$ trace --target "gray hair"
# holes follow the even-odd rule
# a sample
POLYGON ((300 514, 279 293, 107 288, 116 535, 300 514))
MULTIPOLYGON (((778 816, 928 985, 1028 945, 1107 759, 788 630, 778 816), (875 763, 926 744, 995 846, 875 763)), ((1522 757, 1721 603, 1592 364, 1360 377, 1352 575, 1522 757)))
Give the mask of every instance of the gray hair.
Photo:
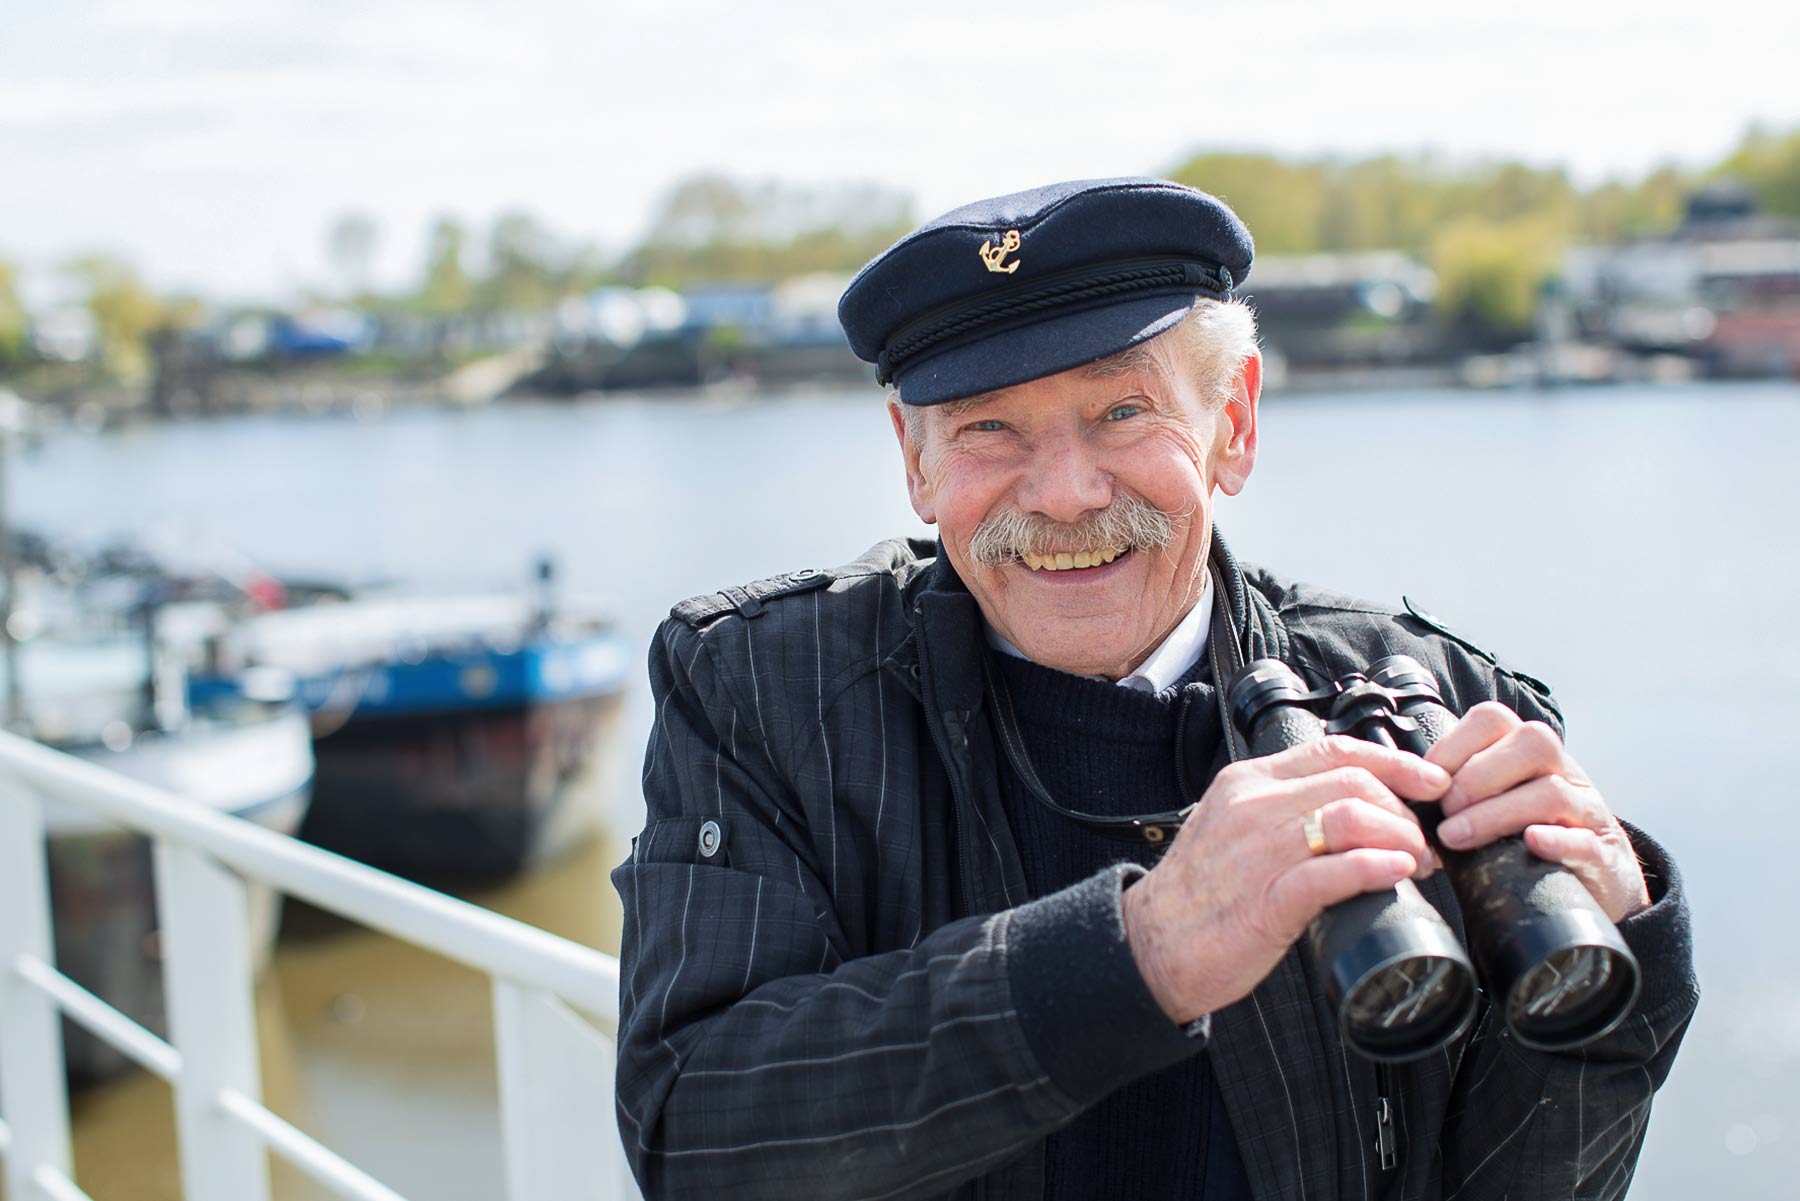
MULTIPOLYGON (((1198 298, 1180 325, 1153 340, 1174 339, 1185 351, 1185 362, 1196 372, 1202 398, 1216 411, 1230 402, 1239 370, 1258 350, 1255 314, 1243 300, 1220 301, 1203 297, 1198 298)), ((1091 374, 1114 374, 1155 362, 1144 343, 1098 361, 1087 368, 1091 374)), ((922 446, 926 428, 924 406, 907 406, 896 389, 891 398, 899 403, 907 439, 916 446, 922 446)))

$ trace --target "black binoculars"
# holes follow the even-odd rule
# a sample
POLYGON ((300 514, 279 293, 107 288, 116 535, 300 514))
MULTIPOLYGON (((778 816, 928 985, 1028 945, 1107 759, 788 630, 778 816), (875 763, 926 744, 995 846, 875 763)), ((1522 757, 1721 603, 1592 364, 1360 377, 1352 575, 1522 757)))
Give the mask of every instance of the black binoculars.
MULTIPOLYGON (((1516 835, 1464 853, 1443 847, 1434 834, 1440 817, 1437 804, 1409 804, 1449 877, 1460 907, 1475 965, 1442 916, 1408 879, 1391 889, 1363 894, 1326 909, 1308 928, 1310 951, 1347 1045, 1369 1059, 1398 1062, 1427 1055, 1464 1033, 1476 1012, 1478 980, 1520 1043, 1553 1051, 1584 1045, 1616 1027, 1630 1011, 1640 987, 1640 968, 1615 926, 1571 871, 1535 856, 1516 835)), ((1456 722, 1428 671, 1414 658, 1392 655, 1315 691, 1278 659, 1252 661, 1234 676, 1227 691, 1232 717, 1254 756, 1271 754, 1332 734, 1343 734, 1422 755, 1456 722)))

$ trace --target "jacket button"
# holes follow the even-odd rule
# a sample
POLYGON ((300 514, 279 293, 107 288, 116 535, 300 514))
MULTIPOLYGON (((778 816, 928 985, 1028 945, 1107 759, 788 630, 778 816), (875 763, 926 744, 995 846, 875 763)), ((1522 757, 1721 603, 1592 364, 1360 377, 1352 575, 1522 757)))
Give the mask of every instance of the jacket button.
POLYGON ((708 819, 700 828, 698 840, 698 849, 701 857, 709 859, 715 855, 722 843, 722 832, 718 822, 708 819))

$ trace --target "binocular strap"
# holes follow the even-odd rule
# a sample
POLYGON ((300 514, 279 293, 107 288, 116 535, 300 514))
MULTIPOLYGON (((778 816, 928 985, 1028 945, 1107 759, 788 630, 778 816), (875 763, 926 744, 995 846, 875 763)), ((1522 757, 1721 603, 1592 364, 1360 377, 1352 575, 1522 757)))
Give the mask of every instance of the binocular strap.
MULTIPOLYGON (((993 669, 991 658, 983 656, 982 667, 998 735, 1007 759, 1030 795, 1049 810, 1102 836, 1123 841, 1161 845, 1171 840, 1198 802, 1189 794, 1190 803, 1182 809, 1163 813, 1121 817, 1096 815, 1068 808, 1051 797, 1030 760, 1008 688, 1003 678, 993 669)), ((1212 567, 1214 610, 1208 649, 1214 682, 1231 680, 1245 664, 1217 568, 1212 567)), ((1248 747, 1232 722, 1224 687, 1215 688, 1230 757, 1234 762, 1249 757, 1248 747)), ((1187 710, 1193 700, 1192 693, 1184 699, 1181 727, 1186 728, 1187 710)))
POLYGON ((1240 646, 1225 595, 1224 582, 1216 565, 1209 565, 1213 586, 1214 611, 1208 644, 1208 650, 1222 726, 1230 761, 1236 762, 1250 757, 1249 748, 1231 715, 1227 686, 1245 666, 1244 649, 1240 646))

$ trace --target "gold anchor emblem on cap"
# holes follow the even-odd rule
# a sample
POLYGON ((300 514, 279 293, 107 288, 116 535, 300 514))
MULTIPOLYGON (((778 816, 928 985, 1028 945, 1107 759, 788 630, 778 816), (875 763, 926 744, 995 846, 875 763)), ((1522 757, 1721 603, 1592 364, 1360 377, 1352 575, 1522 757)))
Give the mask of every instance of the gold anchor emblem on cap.
POLYGON ((984 240, 978 252, 989 272, 1010 274, 1016 271, 1020 264, 1018 260, 1002 265, 1003 260, 1009 254, 1017 251, 1021 243, 1019 230, 1009 230, 1004 235, 999 245, 995 246, 990 240, 984 240))

